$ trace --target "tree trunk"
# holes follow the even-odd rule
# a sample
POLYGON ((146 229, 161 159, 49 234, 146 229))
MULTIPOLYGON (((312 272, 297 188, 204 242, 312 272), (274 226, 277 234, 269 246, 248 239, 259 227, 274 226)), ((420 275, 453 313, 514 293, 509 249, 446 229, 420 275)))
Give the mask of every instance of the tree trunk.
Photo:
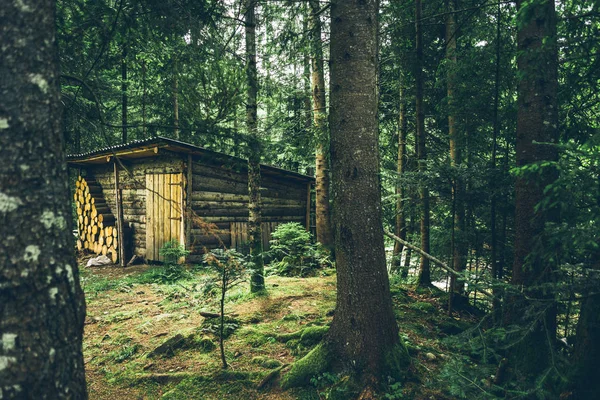
POLYGON ((250 249, 254 266, 251 276, 251 292, 258 292, 264 290, 264 267, 262 255, 261 206, 260 188, 261 184, 260 159, 261 148, 258 133, 257 108, 257 100, 258 86, 256 60, 256 35, 255 0, 246 0, 245 25, 246 55, 246 70, 248 86, 248 92, 246 110, 246 120, 249 139, 248 176, 249 206, 248 237, 250 249))
POLYGON ((122 105, 122 122, 121 120, 122 128, 122 143, 127 143, 128 139, 128 130, 127 126, 128 122, 128 97, 127 64, 128 45, 127 43, 126 34, 122 45, 121 73, 121 83, 122 105))
MULTIPOLYGON (((524 296, 516 296, 511 299, 508 321, 529 326, 525 335, 513 352, 512 360, 516 369, 526 374, 537 374, 548 366, 550 354, 549 343, 553 346, 556 333, 556 306, 551 296, 537 286, 551 281, 554 268, 542 252, 545 247, 542 237, 545 223, 555 219, 555 210, 540 210, 536 212, 535 208, 544 197, 544 188, 555 180, 557 172, 551 167, 545 167, 540 173, 517 176, 515 191, 515 241, 512 283, 523 290, 524 296), (533 313, 525 311, 533 306, 541 317, 534 321, 526 318, 533 313)), ((556 15, 553 1, 535 2, 524 7, 524 0, 518 0, 518 56, 517 63, 521 79, 518 86, 517 136, 516 147, 517 168, 545 161, 556 161, 558 156, 556 147, 545 143, 556 143, 558 138, 557 83, 556 15)))
POLYGON ((0 396, 4 399, 87 399, 82 349, 83 324, 85 317, 85 304, 74 253, 71 212, 61 119, 62 112, 59 90, 58 54, 55 37, 55 0, 39 0, 34 3, 14 0, 3 2, 0 19, 0 146, 2 153, 0 160, 0 258, 0 396))
MULTIPOLYGON (((465 227, 465 211, 464 198, 465 186, 458 169, 462 164, 462 149, 464 145, 463 136, 457 128, 456 121, 457 104, 455 99, 457 59, 456 51, 458 34, 455 22, 455 7, 454 0, 448 0, 448 13, 446 17, 446 58, 448 62, 447 85, 448 109, 448 126, 451 167, 455 170, 454 175, 452 191, 454 213, 453 217, 452 264, 455 271, 461 272, 465 270, 466 264, 465 227)), ((465 305, 469 301, 464 295, 464 284, 458 281, 455 276, 451 276, 451 290, 450 303, 460 307, 465 305)))
MULTIPOLYGON (((407 278, 409 274, 412 254, 412 248, 407 248, 405 253, 404 265, 401 272, 401 278, 407 278)), ((409 222, 406 234, 407 240, 414 231, 414 212, 411 211, 410 216, 409 222)))
POLYGON ((178 140, 180 139, 179 120, 179 107, 178 84, 178 77, 177 60, 175 56, 173 59, 173 72, 172 91, 173 105, 174 127, 174 138, 178 140))
MULTIPOLYGON (((407 128, 406 111, 406 104, 404 98, 402 77, 400 79, 399 98, 400 96, 398 128, 398 146, 397 167, 398 179, 401 179, 407 168, 408 162, 406 147, 407 128)), ((406 219, 404 207, 404 201, 405 191, 401 182, 396 182, 396 205, 395 228, 395 234, 405 241, 407 236, 406 227, 406 219)), ((403 245, 395 241, 393 250, 394 260, 393 270, 396 271, 400 268, 403 245)))
POLYGON ((146 84, 147 68, 146 61, 142 59, 142 83, 143 87, 142 98, 142 120, 143 138, 145 139, 147 136, 147 118, 146 114, 147 92, 147 82, 146 84))
MULTIPOLYGON (((418 162, 418 171, 423 175, 426 171, 427 156, 426 145, 426 135, 424 123, 425 117, 423 105, 423 87, 424 83, 423 79, 424 57, 423 52, 422 15, 422 5, 421 0, 415 0, 416 58, 415 78, 416 92, 416 127, 418 162)), ((427 253, 430 253, 430 240, 429 236, 430 226, 430 216, 429 193, 428 188, 422 181, 419 186, 419 195, 421 211, 420 227, 421 243, 421 249, 427 253)), ((418 286, 431 286, 430 263, 427 258, 421 257, 419 269, 418 282, 418 286)))
POLYGON ((388 365, 399 345, 398 329, 393 313, 385 257, 382 225, 379 168, 377 107, 378 97, 376 87, 377 69, 377 14, 378 4, 377 0, 368 0, 361 2, 332 2, 331 15, 331 150, 337 271, 337 307, 328 338, 338 362, 345 368, 375 378, 401 373, 399 365, 388 365))
POLYGON ((328 160, 326 156, 326 144, 328 140, 328 134, 325 91, 325 84, 321 35, 321 22, 318 14, 320 7, 318 0, 309 0, 310 8, 311 49, 312 57, 312 90, 314 125, 315 134, 317 139, 316 160, 316 231, 317 241, 330 248, 333 243, 333 236, 331 226, 329 198, 329 175, 328 160))
MULTIPOLYGON (((575 390, 576 399, 590 400, 596 399, 600 390, 600 381, 598 378, 598 361, 600 358, 600 294, 597 289, 597 287, 593 287, 591 291, 586 293, 581 303, 581 309, 577 325, 576 336, 576 340, 573 351, 572 363, 574 372, 572 378, 575 390)), ((598 261, 600 254, 596 253, 596 259, 595 272, 600 270, 600 264, 598 261)))
MULTIPOLYGON (((490 179, 491 199, 490 222, 491 237, 490 250, 490 254, 491 274, 493 279, 500 279, 498 259, 497 219, 497 199, 498 195, 496 181, 497 173, 497 158, 498 138, 500 129, 499 112, 500 72, 501 29, 501 6, 499 2, 497 7, 496 36, 496 57, 495 74, 494 97, 493 130, 492 157, 491 164, 492 173, 490 179)), ((501 292, 494 288, 495 297, 492 303, 494 320, 497 324, 501 319, 501 292)))

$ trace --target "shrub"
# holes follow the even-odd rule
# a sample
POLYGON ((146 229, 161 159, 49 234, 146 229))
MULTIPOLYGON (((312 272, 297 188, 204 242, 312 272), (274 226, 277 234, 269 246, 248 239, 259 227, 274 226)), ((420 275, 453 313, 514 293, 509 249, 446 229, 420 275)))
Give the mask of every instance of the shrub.
POLYGON ((183 245, 176 240, 172 240, 164 244, 159 251, 159 254, 165 258, 165 264, 169 265, 178 264, 179 259, 188 255, 189 251, 185 249, 183 245))
POLYGON ((305 230, 301 224, 294 222, 279 225, 276 230, 272 233, 271 248, 267 253, 271 260, 270 269, 273 274, 283 276, 309 276, 315 272, 315 270, 331 263, 329 259, 329 253, 319 244, 315 244, 311 234, 305 230))

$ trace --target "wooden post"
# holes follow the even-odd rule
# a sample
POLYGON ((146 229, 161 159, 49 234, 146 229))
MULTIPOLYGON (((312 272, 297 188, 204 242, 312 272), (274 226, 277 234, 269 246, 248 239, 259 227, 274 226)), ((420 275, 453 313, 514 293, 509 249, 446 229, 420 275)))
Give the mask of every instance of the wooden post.
POLYGON ((122 203, 121 192, 119 188, 119 173, 117 161, 116 156, 113 161, 114 169, 115 192, 116 208, 116 220, 117 226, 116 226, 118 234, 119 242, 117 249, 119 257, 119 265, 124 268, 126 264, 125 257, 125 245, 123 223, 122 203))
POLYGON ((306 217, 306 229, 309 233, 310 231, 310 224, 311 204, 311 190, 312 184, 310 181, 307 185, 307 196, 306 217))
POLYGON ((193 169, 193 159, 191 154, 188 154, 187 164, 186 185, 185 212, 183 218, 184 218, 183 222, 185 229, 185 243, 184 243, 186 250, 189 250, 191 245, 192 214, 192 199, 193 169))

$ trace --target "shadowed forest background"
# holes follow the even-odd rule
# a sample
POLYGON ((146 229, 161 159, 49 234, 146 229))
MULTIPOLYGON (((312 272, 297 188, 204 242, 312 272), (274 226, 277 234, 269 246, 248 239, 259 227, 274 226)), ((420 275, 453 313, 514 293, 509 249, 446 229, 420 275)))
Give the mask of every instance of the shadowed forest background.
MULTIPOLYGON (((500 1, 466 0, 331 2, 315 0, 56 0, 31 11, 22 0, 0 14, 0 23, 48 8, 58 45, 58 74, 49 93, 33 74, 23 74, 57 105, 42 112, 63 117, 54 126, 53 153, 62 167, 62 153, 76 155, 161 136, 245 160, 248 243, 208 251, 197 263, 180 264, 190 251, 182 243, 168 243, 160 251, 166 262, 154 265, 85 267, 90 253, 80 241, 76 268, 41 257, 24 240, 8 239, 0 247, 0 296, 6 300, 0 324, 0 398, 32 398, 26 385, 39 372, 35 361, 16 353, 37 340, 16 330, 63 332, 43 324, 22 325, 20 316, 39 286, 27 281, 31 262, 41 270, 52 265, 60 297, 36 298, 36 304, 62 304, 73 341, 72 356, 58 354, 56 363, 73 364, 58 374, 56 398, 75 392, 75 398, 108 399, 134 398, 167 399, 596 399, 600 397, 600 7, 598 0, 534 0, 500 1), (279 224, 267 249, 261 243, 261 163, 315 177, 308 229, 297 223, 279 224), (16 242, 26 251, 22 261, 11 256, 16 242), (16 372, 17 359, 29 367, 16 372)), ((21 221, 11 212, 25 208, 12 177, 22 153, 12 149, 0 176, 1 237, 21 221)), ((16 124, 17 84, 0 101, 0 146, 8 148, 18 133, 36 130, 16 124)), ((13 78, 18 62, 42 59, 21 51, 6 29, 6 64, 0 71, 13 78)), ((70 224, 42 217, 39 227, 59 230, 72 250, 70 224)), ((53 179, 72 190, 81 186, 77 171, 60 169, 53 179)), ((219 227, 209 221, 197 222, 204 236, 220 237, 219 227)), ((77 205, 62 199, 63 214, 74 213, 77 229, 77 205)), ((54 364, 52 340, 40 341, 54 364)), ((32 117, 40 133, 48 121, 32 117)), ((18 106, 25 118, 33 109, 18 106)))

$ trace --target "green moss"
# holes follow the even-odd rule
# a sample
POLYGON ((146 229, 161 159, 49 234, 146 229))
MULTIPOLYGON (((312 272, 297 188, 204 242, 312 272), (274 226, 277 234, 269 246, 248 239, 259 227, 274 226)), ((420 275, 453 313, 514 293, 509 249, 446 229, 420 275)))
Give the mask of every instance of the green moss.
POLYGON ((202 352, 206 353, 210 352, 216 348, 216 346, 214 342, 207 336, 201 336, 203 337, 196 338, 195 341, 195 346, 202 352))
POLYGON ((281 385, 283 389, 287 389, 293 387, 301 386, 309 384, 311 378, 328 369, 331 359, 331 355, 329 349, 322 344, 319 344, 310 352, 304 357, 293 364, 291 370, 281 379, 281 385))
POLYGON ((310 346, 318 343, 327 332, 329 328, 328 326, 311 326, 295 332, 276 335, 276 339, 281 342, 286 343, 292 340, 299 340, 300 343, 305 346, 310 346))
POLYGON ((329 328, 328 326, 312 326, 306 328, 302 330, 300 338, 301 343, 305 346, 309 346, 320 342, 324 335, 328 332, 329 328))
POLYGON ((261 356, 256 356, 252 358, 252 363, 256 364, 264 368, 269 369, 274 369, 279 367, 283 364, 280 361, 261 356))
POLYGON ((426 312, 424 313, 434 312, 436 309, 434 305, 430 303, 426 302, 417 302, 408 306, 412 309, 419 311, 426 312))
POLYGON ((385 359, 385 369, 387 372, 388 376, 397 381, 403 381, 407 376, 410 365, 410 358, 409 351, 401 338, 400 342, 393 347, 390 352, 387 353, 385 359))

